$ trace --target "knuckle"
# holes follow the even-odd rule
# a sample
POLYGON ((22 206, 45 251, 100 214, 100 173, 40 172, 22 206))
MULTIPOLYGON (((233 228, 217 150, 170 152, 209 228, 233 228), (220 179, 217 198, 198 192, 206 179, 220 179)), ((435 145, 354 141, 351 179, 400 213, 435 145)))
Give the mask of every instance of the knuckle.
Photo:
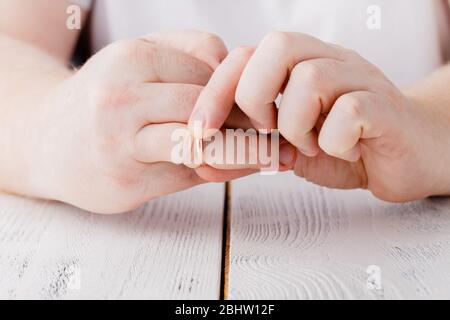
POLYGON ((296 145, 297 140, 298 142, 299 134, 299 130, 295 130, 292 126, 286 125, 280 125, 279 127, 279 131, 282 136, 287 140, 293 144, 296 145))
POLYGON ((254 52, 254 48, 250 46, 238 46, 233 50, 232 54, 237 56, 241 56, 247 58, 252 56, 254 52))
POLYGON ((192 85, 188 85, 176 95, 177 97, 177 102, 179 106, 186 106, 188 112, 191 112, 195 105, 202 91, 202 87, 200 86, 192 85))
POLYGON ((213 62, 216 63, 223 61, 228 54, 228 50, 225 44, 221 38, 215 34, 206 32, 196 32, 196 39, 195 43, 189 51, 189 53, 198 53, 196 54, 211 56, 218 60, 213 62))
POLYGON ((354 49, 342 48, 341 46, 340 50, 344 57, 345 57, 349 59, 360 59, 361 57, 359 53, 355 50, 354 49))
POLYGON ((293 75, 295 77, 297 77, 302 80, 308 83, 313 84, 321 84, 325 77, 324 72, 321 67, 317 64, 309 62, 310 63, 302 63, 298 65, 294 68, 293 75))
POLYGON ((380 91, 383 92, 386 97, 397 107, 402 107, 404 102, 404 97, 402 93, 400 92, 398 88, 389 81, 383 81, 381 85, 380 86, 380 91))
POLYGON ((337 111, 341 112, 350 117, 354 119, 356 119, 360 118, 362 110, 362 102, 360 98, 356 96, 352 95, 347 95, 340 98, 337 105, 338 109, 337 111))
POLYGON ((154 55, 158 47, 153 43, 142 39, 138 39, 136 40, 124 40, 116 42, 108 46, 107 49, 108 54, 110 63, 114 63, 118 61, 126 61, 132 63, 143 61, 152 61, 154 55))
POLYGON ((385 80, 385 78, 382 72, 378 67, 373 64, 366 61, 366 62, 363 63, 363 67, 367 76, 373 79, 385 80))
POLYGON ((93 91, 92 96, 93 105, 95 109, 100 110, 106 109, 107 110, 114 109, 114 110, 123 108, 130 105, 134 103, 138 100, 137 95, 134 94, 129 86, 125 85, 99 84, 93 91))
POLYGON ((202 43, 204 45, 223 45, 223 42, 221 38, 217 35, 213 33, 205 32, 201 32, 200 35, 200 43, 202 43))
POLYGON ((242 91, 242 90, 238 89, 236 92, 235 99, 236 104, 243 110, 246 111, 246 110, 250 110, 256 107, 260 104, 260 102, 257 97, 251 94, 242 91))
POLYGON ((268 34, 263 38, 262 43, 263 44, 268 46, 274 48, 281 50, 288 48, 292 44, 293 38, 291 34, 287 32, 275 31, 268 34))
POLYGON ((122 40, 109 44, 105 49, 105 51, 110 59, 110 60, 123 58, 124 56, 128 54, 132 45, 130 40, 122 40))

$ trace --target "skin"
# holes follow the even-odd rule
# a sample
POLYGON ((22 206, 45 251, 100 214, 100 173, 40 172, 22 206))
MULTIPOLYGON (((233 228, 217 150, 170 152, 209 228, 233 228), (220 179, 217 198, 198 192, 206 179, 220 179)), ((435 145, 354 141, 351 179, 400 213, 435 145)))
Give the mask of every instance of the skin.
POLYGON ((257 49, 241 48, 228 55, 222 41, 214 35, 198 32, 160 33, 114 43, 97 53, 78 71, 67 66, 79 33, 65 27, 65 11, 69 2, 48 0, 0 0, 0 129, 0 190, 25 196, 62 201, 97 213, 117 213, 132 210, 150 199, 210 181, 226 181, 255 172, 259 165, 225 166, 214 168, 208 162, 198 168, 171 163, 170 155, 173 145, 170 136, 175 129, 185 128, 197 102, 192 119, 199 118, 209 128, 278 128, 289 143, 282 143, 280 154, 281 170, 294 169, 297 174, 317 183, 340 188, 366 187, 382 198, 394 201, 404 201, 434 194, 448 194, 447 154, 449 97, 445 85, 450 79, 447 67, 406 94, 399 91, 375 68, 353 53, 302 35, 275 33, 268 36, 257 49), (279 115, 273 107, 273 100, 280 91, 286 93, 279 115), (357 90, 353 87, 353 78, 360 79, 357 90), (335 123, 348 123, 345 131, 335 123), (235 108, 235 100, 242 110, 235 108))
POLYGON ((382 72, 355 52, 299 33, 274 32, 266 35, 257 48, 240 47, 233 51, 216 70, 209 83, 200 95, 190 121, 201 121, 205 129, 221 127, 235 101, 256 127, 262 129, 278 128, 280 132, 298 151, 293 169, 297 175, 320 185, 342 189, 365 188, 381 199, 394 202, 404 202, 423 198, 434 195, 450 195, 450 172, 447 167, 450 160, 450 92, 448 85, 450 78, 450 66, 446 66, 412 88, 402 91, 386 78, 382 72), (275 100, 279 94, 284 94, 278 111, 275 107, 275 100))
MULTIPOLYGON (((205 164, 197 168, 171 162, 171 152, 174 144, 170 136, 174 130, 187 127, 188 120, 199 94, 210 78, 214 70, 228 53, 222 41, 214 35, 199 32, 159 33, 113 43, 97 53, 79 70, 68 68, 69 58, 80 33, 66 28, 65 22, 67 2, 58 1, 56 7, 53 0, 34 0, 32 4, 25 0, 0 0, 0 7, 0 98, 2 102, 0 109, 0 177, 0 188, 7 192, 38 198, 62 201, 96 213, 119 213, 134 209, 150 199, 185 189, 209 181, 226 181, 255 172, 244 164, 221 171, 205 164)), ((240 111, 231 114, 225 128, 251 126, 240 111)))

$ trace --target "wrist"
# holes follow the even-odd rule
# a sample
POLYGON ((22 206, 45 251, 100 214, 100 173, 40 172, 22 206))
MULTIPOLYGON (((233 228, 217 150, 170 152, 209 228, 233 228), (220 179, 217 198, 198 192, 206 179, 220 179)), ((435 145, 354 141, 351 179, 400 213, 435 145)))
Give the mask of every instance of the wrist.
POLYGON ((429 189, 425 191, 427 196, 450 196, 450 107, 436 97, 425 92, 420 92, 420 90, 406 92, 405 94, 410 106, 414 112, 412 112, 419 121, 416 129, 423 127, 428 129, 422 133, 423 146, 418 150, 426 155, 425 159, 428 159, 424 165, 427 167, 429 180, 429 189))
POLYGON ((51 101, 57 90, 55 85, 54 88, 48 89, 45 95, 33 95, 20 103, 14 103, 8 113, 8 118, 2 120, 0 146, 3 150, 7 150, 0 160, 0 187, 7 192, 29 197, 52 200, 58 200, 52 186, 56 170, 54 137, 58 120, 51 114, 55 114, 55 104, 51 101))

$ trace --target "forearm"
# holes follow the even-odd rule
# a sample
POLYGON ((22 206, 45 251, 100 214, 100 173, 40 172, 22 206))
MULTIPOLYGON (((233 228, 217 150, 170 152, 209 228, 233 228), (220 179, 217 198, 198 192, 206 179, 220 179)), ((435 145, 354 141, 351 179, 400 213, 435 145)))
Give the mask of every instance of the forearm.
POLYGON ((423 124, 427 124, 430 129, 427 134, 430 135, 433 153, 429 156, 435 159, 439 159, 440 166, 432 167, 435 172, 436 190, 435 195, 450 195, 450 168, 447 163, 450 163, 450 70, 450 64, 442 67, 425 79, 412 86, 404 91, 405 94, 416 108, 423 124))
POLYGON ((39 145, 43 143, 51 143, 51 141, 39 141, 39 131, 47 129, 40 125, 44 112, 44 98, 51 90, 65 79, 71 75, 70 69, 61 62, 39 49, 19 40, 0 34, 0 155, 0 189, 7 192, 29 195, 34 195, 30 181, 33 177, 35 157, 38 153, 39 145))
POLYGON ((450 64, 442 67, 424 80, 404 90, 405 94, 415 100, 427 107, 432 107, 441 115, 448 116, 450 122, 450 64))

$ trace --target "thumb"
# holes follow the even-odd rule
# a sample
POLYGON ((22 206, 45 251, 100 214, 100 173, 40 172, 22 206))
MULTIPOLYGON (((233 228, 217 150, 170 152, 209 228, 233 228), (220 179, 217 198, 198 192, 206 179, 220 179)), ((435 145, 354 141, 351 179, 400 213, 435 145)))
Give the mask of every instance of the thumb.
POLYGON ((207 32, 193 31, 180 31, 174 32, 161 32, 153 33, 144 37, 146 40, 158 43, 158 44, 170 47, 188 54, 207 64, 214 71, 229 53, 223 41, 216 35, 207 32))

